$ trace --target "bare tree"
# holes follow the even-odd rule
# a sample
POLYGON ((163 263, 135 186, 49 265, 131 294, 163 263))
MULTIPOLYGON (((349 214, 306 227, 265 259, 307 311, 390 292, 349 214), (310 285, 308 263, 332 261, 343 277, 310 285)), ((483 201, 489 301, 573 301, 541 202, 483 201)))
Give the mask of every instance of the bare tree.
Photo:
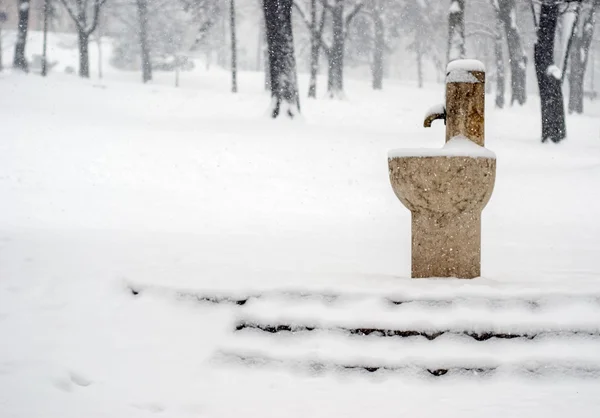
POLYGON ((423 58, 429 58, 435 66, 437 71, 438 76, 445 73, 445 67, 444 63, 447 53, 445 45, 447 35, 445 25, 447 21, 447 8, 443 6, 436 0, 420 0, 418 1, 408 1, 401 3, 400 17, 396 20, 402 22, 399 26, 403 33, 409 35, 412 39, 408 46, 411 51, 415 52, 418 82, 418 86, 422 88, 423 82, 423 58))
MULTIPOLYGON (((355 2, 353 8, 347 13, 345 13, 345 7, 347 0, 320 0, 324 8, 328 11, 331 16, 332 39, 330 45, 326 42, 322 32, 319 37, 319 43, 328 60, 328 96, 332 98, 344 98, 344 61, 345 43, 347 36, 347 30, 355 17, 361 11, 364 6, 362 1, 355 2)), ((312 27, 311 22, 306 18, 306 14, 297 1, 295 5, 301 17, 309 29, 312 27)))
POLYGON ((98 26, 96 32, 96 43, 98 54, 98 74, 99 80, 103 78, 103 65, 102 35, 103 37, 102 28, 103 30, 102 23, 103 23, 102 16, 102 12, 99 17, 98 26))
POLYGON ((320 18, 318 17, 317 0, 311 0, 311 17, 310 26, 311 38, 310 73, 308 97, 311 98, 316 98, 317 84, 317 78, 319 67, 319 61, 321 46, 321 41, 323 34, 326 14, 325 12, 325 8, 321 8, 321 13, 320 18))
POLYGON ((332 42, 330 47, 324 49, 326 52, 329 60, 328 71, 328 96, 334 98, 344 98, 344 60, 345 44, 347 29, 356 15, 359 13, 363 6, 362 2, 357 3, 353 9, 346 16, 345 11, 345 0, 333 0, 333 4, 326 2, 324 3, 328 9, 332 17, 332 42))
POLYGON ((384 14, 384 8, 381 0, 373 0, 371 3, 370 12, 373 22, 374 33, 373 50, 373 58, 371 66, 372 72, 372 87, 376 90, 381 90, 383 85, 384 65, 384 51, 386 47, 385 42, 385 30, 383 12, 384 14))
POLYGON ((534 47, 534 59, 540 97, 542 125, 542 142, 551 141, 556 143, 562 141, 566 136, 565 116, 561 83, 561 71, 555 63, 555 39, 557 23, 559 12, 559 1, 551 0, 546 0, 541 3, 537 28, 537 40, 534 47))
POLYGON ((235 0, 230 0, 230 24, 231 46, 231 64, 232 86, 231 88, 233 93, 237 93, 237 62, 236 27, 236 20, 235 16, 236 12, 235 4, 235 0))
POLYGON ((574 32, 571 54, 569 80, 569 103, 568 107, 569 113, 583 113, 584 83, 584 78, 589 56, 591 43, 592 42, 595 23, 595 14, 600 4, 600 0, 586 0, 582 7, 580 18, 574 32))
POLYGON ((300 106, 298 90, 291 15, 293 0, 264 0, 263 7, 265 18, 266 34, 269 53, 269 64, 271 84, 271 94, 272 98, 271 113, 272 118, 283 116, 294 118, 300 113, 300 106))
POLYGON ((42 65, 41 74, 43 77, 47 76, 48 67, 47 56, 47 42, 49 14, 50 10, 49 5, 49 0, 44 0, 43 13, 44 18, 43 21, 43 44, 42 61, 42 65))
POLYGON ((28 72, 28 63, 25 55, 25 51, 27 39, 29 19, 30 4, 30 0, 18 0, 18 18, 17 37, 13 62, 13 68, 28 72))
POLYGON ((522 106, 526 101, 526 75, 527 57, 523 47, 521 38, 516 19, 517 15, 516 0, 491 0, 492 5, 496 13, 498 18, 502 23, 507 41, 510 67, 511 73, 511 106, 515 101, 522 106))
POLYGON ((559 40, 565 37, 567 41, 563 51, 561 51, 563 58, 563 63, 561 67, 561 83, 565 81, 571 49, 573 45, 573 41, 576 35, 576 28, 578 27, 581 14, 581 8, 580 8, 582 0, 573 0, 574 6, 571 11, 574 17, 571 22, 565 17, 570 8, 569 7, 569 3, 567 3, 567 8, 560 14, 562 18, 558 20, 559 28, 559 40))
POLYGON ((505 101, 505 66, 503 44, 502 27, 502 23, 498 20, 495 39, 494 40, 494 44, 496 68, 496 96, 495 103, 497 108, 503 108, 505 101))
POLYGON ((294 5, 299 15, 309 30, 310 36, 310 55, 309 70, 310 74, 309 81, 308 98, 316 98, 317 86, 317 77, 319 70, 319 62, 322 45, 324 45, 323 36, 327 14, 327 10, 323 5, 323 1, 310 0, 310 20, 307 19, 307 14, 304 10, 302 4, 299 0, 295 0, 294 5))
MULTIPOLYGON (((268 53, 268 44, 266 41, 266 26, 264 23, 264 12, 259 19, 260 19, 258 35, 257 56, 257 71, 264 67, 264 89, 269 92, 271 88, 270 83, 269 54, 268 53)), ((258 0, 260 8, 263 9, 263 0, 258 0)))
POLYGON ((152 80, 152 64, 150 55, 150 51, 148 43, 148 9, 147 0, 136 0, 137 4, 139 27, 139 36, 141 55, 142 77, 143 83, 145 83, 152 80))
POLYGON ((110 0, 102 11, 102 15, 108 15, 112 24, 113 51, 110 63, 117 68, 131 70, 140 69, 144 84, 152 79, 156 71, 174 71, 177 79, 177 71, 188 71, 194 68, 194 62, 189 59, 188 54, 192 51, 205 50, 208 57, 210 51, 218 48, 223 49, 223 42, 216 43, 211 37, 214 24, 223 13, 218 0, 110 0))
POLYGON ((224 11, 224 7, 221 0, 178 0, 184 6, 184 10, 190 12, 193 16, 193 22, 197 27, 197 31, 195 39, 189 50, 196 50, 202 46, 206 51, 209 58, 213 49, 221 50, 224 44, 224 38, 217 40, 222 42, 214 42, 218 39, 211 39, 216 37, 209 35, 213 35, 219 31, 214 31, 216 23, 226 20, 220 18, 224 11))
POLYGON ((79 76, 85 78, 89 78, 89 37, 95 30, 98 24, 101 7, 105 4, 107 0, 60 0, 66 9, 69 15, 75 24, 77 30, 79 50, 79 76))
POLYGON ((2 36, 3 38, 2 31, 2 24, 6 16, 4 14, 1 18, 0 16, 0 71, 3 71, 4 67, 3 66, 3 61, 2 57, 3 55, 2 36))
POLYGON ((465 0, 451 0, 450 4, 449 13, 447 60, 449 62, 458 59, 464 59, 466 54, 465 39, 465 0))
POLYGON ((422 88, 423 86, 423 46, 421 42, 416 40, 415 44, 415 48, 417 65, 417 70, 418 88, 422 88))

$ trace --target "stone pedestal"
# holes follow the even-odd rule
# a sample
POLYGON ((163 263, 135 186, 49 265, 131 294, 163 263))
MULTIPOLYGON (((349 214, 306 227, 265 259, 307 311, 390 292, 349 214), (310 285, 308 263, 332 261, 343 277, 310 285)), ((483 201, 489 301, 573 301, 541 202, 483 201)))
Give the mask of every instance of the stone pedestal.
POLYGON ((464 212, 452 216, 431 212, 412 212, 412 259, 411 278, 452 277, 470 279, 480 276, 481 255, 480 251, 481 231, 481 214, 474 212, 464 212))
MULTIPOLYGON (((389 160, 389 173, 392 187, 397 197, 412 212, 412 278, 440 277, 473 278, 480 276, 481 254, 481 212, 490 199, 495 182, 496 162, 495 158, 487 156, 486 150, 473 144, 474 147, 481 148, 481 155, 467 156, 391 156, 389 160)), ((443 148, 439 153, 444 154, 443 148)))

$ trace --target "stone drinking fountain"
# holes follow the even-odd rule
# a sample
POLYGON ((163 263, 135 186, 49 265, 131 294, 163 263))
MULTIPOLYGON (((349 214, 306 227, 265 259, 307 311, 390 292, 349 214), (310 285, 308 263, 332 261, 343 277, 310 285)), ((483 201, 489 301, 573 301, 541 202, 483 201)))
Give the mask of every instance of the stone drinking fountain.
POLYGON ((435 119, 444 119, 446 126, 446 145, 439 149, 399 149, 391 151, 388 159, 391 184, 396 195, 412 214, 412 278, 451 277, 468 279, 480 276, 481 268, 481 213, 491 197, 495 182, 496 164, 495 154, 484 147, 485 68, 481 62, 474 60, 457 60, 448 64, 446 79, 446 104, 434 108, 426 115, 424 126, 429 128, 435 119))

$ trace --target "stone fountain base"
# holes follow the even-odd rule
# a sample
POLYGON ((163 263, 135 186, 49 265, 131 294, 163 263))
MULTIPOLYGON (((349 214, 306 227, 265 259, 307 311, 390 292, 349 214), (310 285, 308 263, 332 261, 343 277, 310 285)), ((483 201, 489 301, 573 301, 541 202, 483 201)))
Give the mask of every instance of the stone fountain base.
POLYGON ((480 266, 481 254, 480 250, 481 232, 481 214, 471 211, 449 216, 432 212, 413 212, 412 217, 412 259, 411 278, 420 278, 451 277, 470 279, 481 276, 480 266))
POLYGON ((411 156, 409 150, 403 150, 405 155, 390 155, 389 162, 390 180, 394 191, 399 199, 412 213, 412 278, 449 277, 464 278, 468 279, 480 276, 481 254, 481 213, 491 196, 495 182, 496 160, 493 156, 486 156, 489 151, 472 144, 479 149, 480 154, 469 155, 433 156, 411 156))

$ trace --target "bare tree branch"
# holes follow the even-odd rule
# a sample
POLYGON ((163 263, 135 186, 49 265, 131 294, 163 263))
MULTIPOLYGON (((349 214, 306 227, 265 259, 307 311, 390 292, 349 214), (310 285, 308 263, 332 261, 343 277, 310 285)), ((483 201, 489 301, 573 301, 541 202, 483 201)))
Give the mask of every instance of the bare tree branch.
POLYGON ((94 13, 92 22, 91 26, 87 28, 86 32, 87 36, 94 32, 98 24, 100 12, 101 7, 105 4, 107 0, 94 0, 94 13))
POLYGON ((323 37, 322 36, 324 29, 326 18, 326 14, 325 10, 322 10, 320 22, 318 32, 319 37, 323 37))
POLYGON ((68 13, 76 25, 77 25, 78 29, 81 29, 81 25, 79 21, 79 17, 75 14, 75 11, 71 9, 66 0, 60 0, 60 1, 66 9, 68 13))
POLYGON ((95 31, 98 24, 100 9, 106 2, 108 0, 94 0, 94 12, 92 23, 89 27, 85 28, 83 26, 84 22, 80 18, 85 15, 86 4, 78 3, 81 9, 78 13, 70 6, 68 0, 60 0, 61 3, 65 8, 77 27, 78 31, 82 32, 88 36, 95 31))
MULTIPOLYGON (((322 37, 324 29, 326 13, 324 9, 322 12, 318 32, 313 27, 312 23, 308 20, 304 11, 298 3, 294 0, 293 5, 299 13, 301 18, 313 36, 315 36, 319 42, 323 50, 327 56, 330 54, 330 48, 325 42, 322 37)), ((323 0, 320 1, 323 2, 323 0)))
POLYGON ((294 8, 295 7, 301 18, 309 30, 312 30, 312 26, 311 22, 307 19, 306 14, 300 5, 297 1, 294 1, 293 4, 294 8))
POLYGON ((354 8, 346 17, 345 20, 346 29, 348 28, 352 21, 361 10, 364 6, 364 2, 359 2, 354 8))
POLYGON ((323 6, 329 10, 333 9, 333 7, 329 2, 328 0, 320 0, 320 2, 323 6))

